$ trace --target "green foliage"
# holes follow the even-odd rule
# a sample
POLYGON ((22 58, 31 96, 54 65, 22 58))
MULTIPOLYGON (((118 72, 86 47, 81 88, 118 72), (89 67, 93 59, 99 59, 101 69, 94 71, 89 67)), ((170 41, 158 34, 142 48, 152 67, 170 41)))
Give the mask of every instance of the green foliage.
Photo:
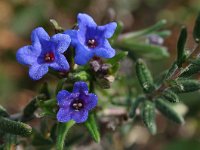
POLYGON ((181 79, 176 81, 175 80, 175 84, 172 88, 173 91, 177 93, 183 93, 192 92, 196 91, 200 89, 200 82, 196 80, 192 79, 181 79))
POLYGON ((149 93, 153 91, 151 90, 154 90, 153 79, 150 71, 147 66, 142 59, 139 59, 136 63, 136 73, 141 86, 143 89, 145 93, 149 93))
POLYGON ((38 106, 37 104, 39 100, 43 99, 43 98, 47 96, 42 95, 38 95, 40 96, 37 96, 30 101, 25 107, 23 111, 22 122, 23 120, 23 122, 28 120, 32 117, 33 117, 35 111, 37 110, 38 106))
POLYGON ((63 149, 65 145, 65 141, 67 134, 69 130, 75 123, 74 121, 70 121, 66 123, 58 123, 57 130, 57 134, 56 149, 59 150, 63 150, 63 149))
POLYGON ((95 118, 94 114, 92 113, 90 113, 88 119, 84 124, 88 130, 93 139, 98 143, 100 142, 100 135, 97 124, 95 118))
POLYGON ((0 116, 5 117, 9 117, 9 115, 5 108, 4 107, 0 105, 0 116))
POLYGON ((199 13, 197 18, 195 24, 193 31, 193 37, 196 42, 199 43, 200 37, 200 13, 199 13))
POLYGON ((147 58, 154 59, 158 60, 156 59, 161 59, 169 57, 169 54, 166 48, 165 47, 161 47, 156 45, 151 45, 139 42, 130 41, 126 40, 128 41, 124 41, 120 43, 116 43, 116 47, 118 47, 120 49, 128 51, 130 54, 133 53, 137 54, 137 55, 147 58))
POLYGON ((55 33, 60 33, 64 32, 64 29, 58 24, 56 20, 52 19, 50 19, 50 21, 52 24, 55 31, 55 33))
POLYGON ((162 28, 166 25, 167 21, 165 20, 160 20, 160 21, 156 23, 156 24, 151 26, 151 27, 146 28, 146 29, 130 33, 125 37, 125 39, 132 38, 134 38, 150 34, 153 32, 154 32, 162 28))
POLYGON ((130 115, 130 117, 134 119, 136 115, 136 109, 138 108, 139 104, 145 100, 145 97, 141 96, 137 98, 132 102, 129 115, 130 115))
POLYGON ((182 116, 181 116, 172 109, 171 105, 164 101, 164 100, 160 98, 156 100, 155 99, 155 104, 157 109, 166 117, 170 120, 171 120, 179 124, 183 124, 184 122, 184 120, 182 116))
POLYGON ((25 136, 25 137, 30 136, 32 132, 32 128, 28 125, 18 121, 13 121, 9 119, 2 117, 0 117, 0 130, 4 132, 16 135, 25 136))
POLYGON ((112 58, 107 60, 106 62, 112 64, 113 64, 117 63, 125 58, 128 54, 128 52, 124 51, 120 51, 112 58))
POLYGON ((196 60, 191 61, 191 63, 183 72, 180 77, 182 77, 186 78, 191 76, 199 72, 200 70, 200 59, 196 59, 196 60))
POLYGON ((156 120, 155 108, 155 104, 152 102, 148 100, 147 100, 143 103, 141 112, 142 114, 142 118, 144 123, 148 129, 150 133, 154 135, 155 134, 156 134, 157 129, 156 125, 156 121, 155 118, 156 120))
POLYGON ((179 98, 177 94, 170 90, 167 90, 162 93, 162 97, 170 102, 175 103, 179 102, 179 98))
POLYGON ((181 67, 183 62, 184 62, 186 58, 185 51, 185 46, 187 38, 187 29, 184 27, 182 27, 181 32, 179 36, 178 42, 177 45, 177 64, 179 68, 181 67))

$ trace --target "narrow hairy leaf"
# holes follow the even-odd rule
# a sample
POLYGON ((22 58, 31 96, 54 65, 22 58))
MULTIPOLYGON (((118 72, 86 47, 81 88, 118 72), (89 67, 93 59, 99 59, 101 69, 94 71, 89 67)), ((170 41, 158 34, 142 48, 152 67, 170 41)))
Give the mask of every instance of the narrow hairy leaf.
POLYGON ((200 59, 195 59, 197 60, 193 60, 190 65, 186 68, 184 70, 180 76, 181 77, 186 77, 184 78, 189 77, 199 72, 200 72, 200 59))
POLYGON ((172 76, 178 67, 176 63, 173 63, 169 70, 167 72, 163 80, 168 79, 172 76))
POLYGON ((22 121, 26 121, 30 119, 30 116, 31 118, 38 107, 37 105, 37 101, 44 98, 45 97, 47 96, 41 95, 34 97, 25 107, 23 111, 22 121))
POLYGON ((8 133, 22 136, 30 136, 32 132, 32 128, 27 124, 21 122, 15 121, 13 121, 9 119, 2 117, 0 117, 0 130, 1 130, 8 133))
POLYGON ((111 41, 111 44, 114 40, 115 42, 122 31, 123 29, 123 23, 119 21, 117 23, 117 27, 114 34, 110 39, 109 41, 111 41))
POLYGON ((0 116, 7 117, 9 116, 8 112, 6 110, 3 106, 0 105, 0 116))
POLYGON ((131 118, 135 118, 136 114, 136 110, 141 102, 143 102, 144 98, 145 97, 139 97, 137 98, 133 101, 130 109, 130 113, 129 114, 131 118))
POLYGON ((55 95, 57 95, 59 91, 61 91, 62 90, 64 85, 68 78, 64 78, 60 80, 59 80, 57 85, 55 95))
POLYGON ((155 45, 151 45, 137 42, 130 40, 125 40, 127 41, 118 42, 120 43, 115 43, 115 45, 114 46, 118 48, 129 52, 130 53, 134 53, 138 55, 141 55, 142 57, 154 59, 156 60, 165 58, 169 57, 169 53, 167 49, 165 48, 167 47, 163 47, 155 45))
POLYGON ((162 99, 160 98, 156 100, 155 101, 156 107, 164 116, 173 121, 179 124, 183 124, 184 122, 184 121, 183 117, 178 114, 178 113, 173 110, 171 105, 168 105, 170 104, 166 102, 162 99))
POLYGON ((58 24, 56 20, 52 19, 50 19, 50 21, 52 24, 54 28, 55 32, 56 33, 60 33, 64 32, 64 29, 58 24))
POLYGON ((57 129, 57 133, 56 148, 58 150, 63 150, 65 143, 66 136, 69 130, 75 123, 74 121, 70 121, 66 123, 58 123, 57 129))
POLYGON ((179 102, 179 98, 177 94, 170 90, 166 90, 166 91, 162 93, 162 97, 170 102, 174 103, 179 102))
POLYGON ((166 25, 167 21, 165 20, 161 20, 159 21, 155 24, 150 27, 143 30, 132 32, 127 34, 124 38, 125 39, 131 38, 135 38, 141 36, 147 35, 160 29, 166 25))
POLYGON ((199 43, 200 35, 200 11, 196 19, 193 31, 193 37, 196 42, 199 43))
POLYGON ((144 123, 148 129, 150 133, 154 135, 155 133, 156 135, 156 130, 157 130, 156 126, 156 122, 155 117, 156 119, 155 110, 155 104, 152 102, 147 100, 143 103, 142 108, 142 118, 144 123))
POLYGON ((90 134, 95 141, 95 142, 99 143, 100 141, 100 135, 97 124, 95 118, 94 114, 91 113, 91 115, 90 113, 88 119, 84 124, 88 130, 90 134))
POLYGON ((178 42, 177 45, 177 64, 179 68, 181 67, 183 62, 184 62, 186 58, 185 51, 185 46, 187 38, 187 29, 184 27, 182 27, 181 32, 179 36, 178 42))
POLYGON ((3 147, 3 150, 11 150, 16 148, 17 139, 16 135, 8 134, 6 134, 5 138, 4 136, 5 142, 5 143, 3 147))
POLYGON ((147 66, 142 59, 138 59, 138 61, 136 63, 136 74, 138 78, 140 84, 143 89, 143 91, 147 93, 151 92, 154 88, 153 83, 153 79, 150 71, 147 66))
POLYGON ((200 89, 200 82, 196 80, 191 79, 188 79, 184 80, 178 80, 176 81, 176 85, 173 86, 172 89, 175 93, 183 93, 192 92, 196 91, 200 89))
POLYGON ((46 95, 45 96, 45 99, 49 99, 50 98, 50 94, 48 86, 48 83, 46 82, 45 81, 40 89, 39 93, 42 94, 46 95))
POLYGON ((158 35, 163 38, 165 38, 171 35, 171 31, 169 30, 163 30, 161 31, 155 32, 154 34, 158 35))
POLYGON ((114 57, 107 60, 107 63, 113 64, 117 63, 128 55, 128 52, 126 51, 121 51, 117 53, 114 57))

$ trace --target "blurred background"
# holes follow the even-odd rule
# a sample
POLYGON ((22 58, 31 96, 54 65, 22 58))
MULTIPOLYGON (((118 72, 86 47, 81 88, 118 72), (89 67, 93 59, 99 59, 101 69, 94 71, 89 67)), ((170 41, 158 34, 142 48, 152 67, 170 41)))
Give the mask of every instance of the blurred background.
MULTIPOLYGON (((200 9, 200 0, 115 0, 0 0, 0 103, 7 108, 10 113, 14 113, 19 112, 30 99, 35 95, 39 85, 45 81, 47 77, 40 81, 33 81, 27 76, 28 68, 18 64, 15 58, 15 54, 18 48, 30 43, 30 35, 32 30, 38 26, 42 26, 52 35, 54 31, 49 19, 56 19, 60 25, 66 29, 72 27, 76 21, 77 13, 82 12, 90 14, 98 24, 103 24, 108 22, 107 17, 108 14, 114 15, 112 19, 122 21, 124 25, 123 33, 146 28, 161 19, 167 19, 168 23, 166 29, 172 30, 172 35, 167 38, 164 43, 171 55, 171 57, 164 60, 150 60, 149 64, 155 72, 155 73, 169 66, 176 56, 176 43, 179 33, 181 25, 187 25, 189 33, 188 48, 192 48, 192 30, 197 14, 200 9)), ((133 126, 125 124, 123 127, 118 127, 116 130, 106 131, 103 135, 101 144, 96 144, 92 142, 88 143, 84 143, 78 142, 74 144, 73 149, 88 150, 107 150, 111 149, 118 150, 162 150, 200 150, 200 93, 197 92, 181 96, 184 104, 179 106, 181 111, 185 116, 186 120, 186 124, 182 126, 177 125, 168 121, 162 117, 158 115, 158 134, 152 137, 140 121, 136 121, 133 126)), ((54 84, 53 79, 51 84, 54 84)))

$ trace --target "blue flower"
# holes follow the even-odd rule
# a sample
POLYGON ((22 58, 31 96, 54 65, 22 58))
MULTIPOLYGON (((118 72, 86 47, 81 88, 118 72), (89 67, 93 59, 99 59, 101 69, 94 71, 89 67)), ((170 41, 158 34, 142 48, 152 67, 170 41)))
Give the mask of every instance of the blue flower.
POLYGON ((94 56, 96 56, 104 58, 111 58, 115 55, 115 51, 111 46, 109 43, 108 38, 111 38, 114 33, 117 26, 118 25, 114 22, 110 23, 103 26, 97 26, 97 25, 91 17, 86 14, 83 14, 79 13, 78 16, 78 30, 68 30, 64 32, 66 34, 70 35, 70 36, 72 40, 71 44, 75 49, 75 63, 79 65, 84 65, 94 56))
POLYGON ((57 101, 59 106, 59 110, 57 114, 57 120, 60 122, 68 122, 69 120, 73 120, 77 123, 81 123, 86 121, 88 117, 88 112, 96 106, 97 104, 98 99, 96 95, 92 93, 88 93, 88 87, 86 83, 84 82, 76 82, 74 85, 73 92, 71 93, 65 90, 60 91, 57 96, 57 101))
POLYGON ((65 71, 69 70, 69 65, 64 55, 63 54, 67 49, 69 47, 71 40, 69 36, 64 34, 55 34, 54 36, 50 37, 42 27, 39 27, 32 31, 31 39, 32 43, 32 45, 25 46, 21 48, 17 51, 16 57, 18 62, 25 65, 29 66, 29 76, 34 80, 38 80, 42 78, 48 71, 49 67, 57 71, 65 71))

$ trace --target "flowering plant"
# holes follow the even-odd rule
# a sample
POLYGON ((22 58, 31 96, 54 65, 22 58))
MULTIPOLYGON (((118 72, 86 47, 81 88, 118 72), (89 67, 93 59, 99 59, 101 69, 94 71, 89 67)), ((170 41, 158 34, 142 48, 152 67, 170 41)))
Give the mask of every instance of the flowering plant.
MULTIPOLYGON (((160 30, 167 22, 163 20, 144 30, 121 34, 123 25, 119 22, 112 22, 102 26, 98 26, 92 18, 88 14, 79 13, 77 19, 77 24, 75 28, 66 30, 59 26, 55 20, 51 20, 55 30, 56 34, 50 37, 41 26, 33 30, 31 36, 31 45, 24 46, 17 51, 16 57, 18 62, 29 67, 29 75, 32 80, 40 80, 46 75, 52 75, 57 78, 54 92, 50 92, 48 81, 44 83, 37 96, 31 100, 20 114, 16 116, 11 115, 2 107, 0 107, 0 137, 3 141, 2 148, 5 148, 9 142, 17 143, 17 136, 30 136, 33 145, 40 142, 48 149, 55 148, 58 150, 62 150, 67 146, 68 132, 73 126, 78 129, 77 125, 86 127, 91 136, 96 142, 100 142, 100 124, 106 115, 104 109, 120 106, 124 108, 122 112, 109 111, 111 116, 117 118, 118 122, 113 124, 112 128, 128 123, 132 125, 132 121, 138 116, 138 110, 145 125, 151 134, 157 134, 156 120, 157 110, 170 120, 180 124, 184 124, 184 118, 173 109, 171 103, 177 103, 180 101, 177 94, 182 93, 192 92, 200 89, 200 84, 195 78, 191 80, 192 75, 198 73, 200 69, 199 53, 197 51, 199 47, 200 31, 200 14, 197 18, 194 29, 193 34, 196 45, 192 51, 187 52, 185 46, 187 38, 187 31, 185 27, 182 28, 177 45, 177 58, 169 69, 160 75, 160 79, 157 82, 153 77, 151 72, 142 58, 157 59, 170 57, 166 47, 162 46, 165 37, 169 35, 169 30, 168 32, 160 30), (134 94, 132 88, 134 83, 117 83, 120 79, 118 74, 119 64, 125 57, 129 57, 135 64, 135 74, 142 90, 139 94, 134 94), (36 118, 43 119, 50 118, 50 124, 46 123, 44 128, 39 132, 26 123, 36 118), (120 102, 118 94, 117 96, 107 89, 113 89, 123 95, 127 99, 120 102), (120 86, 127 87, 127 91, 121 91, 120 86), (12 140, 7 137, 14 137, 12 140), (111 84, 116 84, 115 88, 111 84)), ((107 127, 110 122, 108 120, 107 127)))

